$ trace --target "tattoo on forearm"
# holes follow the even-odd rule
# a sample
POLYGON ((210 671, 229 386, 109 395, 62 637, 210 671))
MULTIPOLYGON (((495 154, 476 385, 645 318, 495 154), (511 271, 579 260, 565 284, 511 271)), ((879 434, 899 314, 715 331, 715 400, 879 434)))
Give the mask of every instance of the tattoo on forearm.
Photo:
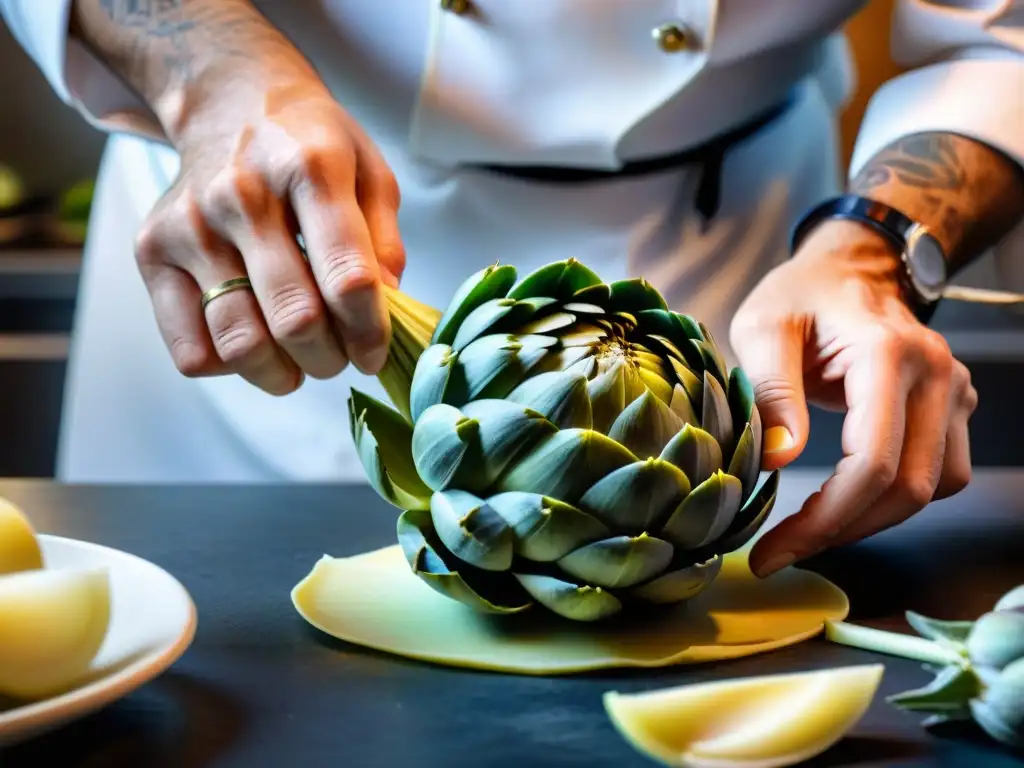
POLYGON ((933 132, 908 136, 889 145, 868 162, 850 183, 852 192, 893 205, 930 227, 947 250, 953 271, 963 267, 1001 239, 1013 226, 1024 218, 1024 169, 1017 163, 991 148, 976 141, 951 133, 933 132))

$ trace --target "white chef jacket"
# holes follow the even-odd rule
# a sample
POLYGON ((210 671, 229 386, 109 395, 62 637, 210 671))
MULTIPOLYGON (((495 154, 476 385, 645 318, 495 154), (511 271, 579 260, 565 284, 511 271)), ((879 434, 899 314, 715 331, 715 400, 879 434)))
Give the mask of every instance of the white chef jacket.
MULTIPOLYGON (((404 194, 400 223, 410 260, 402 288, 440 308, 463 278, 496 258, 526 271, 549 261, 576 255, 609 280, 643 274, 664 292, 671 304, 704 320, 727 349, 727 322, 745 294, 785 253, 789 227, 807 208, 841 187, 834 116, 852 89, 853 75, 840 29, 865 0, 474 0, 471 15, 447 11, 438 0, 264 0, 255 4, 307 55, 343 106, 365 126, 394 170, 404 194), (685 167, 637 178, 567 186, 501 177, 472 167, 478 164, 555 165, 612 170, 631 160, 672 153, 712 138, 795 94, 795 106, 755 138, 731 152, 724 168, 721 210, 710 226, 692 214, 701 169, 685 167), (692 44, 673 52, 660 47, 651 32, 667 22, 677 24, 692 44)), ((288 398, 271 398, 235 377, 194 381, 177 375, 158 334, 130 253, 135 231, 176 174, 178 157, 170 148, 144 138, 162 135, 145 106, 123 83, 66 34, 70 0, 0 0, 0 13, 61 98, 111 136, 97 190, 68 379, 59 475, 77 481, 330 480, 362 477, 348 434, 345 400, 349 385, 383 396, 378 384, 350 370, 332 382, 310 381, 288 398)), ((871 100, 848 173, 854 174, 875 152, 903 135, 939 129, 976 137, 1024 163, 1024 0, 899 0, 892 44, 895 59, 911 70, 885 84, 871 100)))

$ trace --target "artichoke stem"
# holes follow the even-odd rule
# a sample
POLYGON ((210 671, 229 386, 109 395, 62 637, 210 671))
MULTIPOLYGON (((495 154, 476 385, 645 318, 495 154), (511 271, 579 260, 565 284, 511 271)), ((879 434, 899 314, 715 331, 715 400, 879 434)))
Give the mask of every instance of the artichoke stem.
POLYGON ((391 338, 388 358, 377 377, 395 408, 411 423, 410 392, 416 362, 431 343, 433 331, 442 316, 440 311, 416 300, 397 289, 386 286, 385 291, 391 325, 391 338))
POLYGON ((963 665, 964 660, 959 654, 930 640, 905 634, 874 629, 855 625, 840 621, 825 621, 826 638, 834 642, 849 646, 944 666, 951 664, 963 665))

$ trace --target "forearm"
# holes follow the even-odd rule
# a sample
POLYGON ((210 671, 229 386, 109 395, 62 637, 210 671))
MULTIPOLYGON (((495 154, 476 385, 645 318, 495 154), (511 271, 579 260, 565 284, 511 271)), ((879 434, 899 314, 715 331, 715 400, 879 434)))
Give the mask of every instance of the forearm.
POLYGON ((184 129, 188 116, 201 109, 203 100, 217 98, 209 89, 191 87, 200 81, 230 83, 242 89, 252 84, 232 74, 243 61, 249 67, 264 65, 281 73, 298 70, 311 74, 310 67, 287 39, 247 0, 76 0, 72 7, 70 32, 143 98, 160 121, 171 140, 184 129))
POLYGON ((923 133, 904 138, 888 146, 869 161, 851 183, 851 192, 891 205, 928 227, 943 246, 948 256, 951 275, 969 264, 1002 239, 1010 230, 1024 219, 1024 169, 1010 158, 974 140, 950 133, 923 133))

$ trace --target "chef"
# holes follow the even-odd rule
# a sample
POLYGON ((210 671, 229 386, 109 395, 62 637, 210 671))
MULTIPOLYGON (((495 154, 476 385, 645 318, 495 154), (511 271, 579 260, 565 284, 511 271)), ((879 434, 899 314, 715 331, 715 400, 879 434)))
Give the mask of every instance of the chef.
POLYGON ((801 453, 808 436, 808 402, 847 411, 842 461, 823 489, 759 543, 751 563, 762 576, 828 547, 866 537, 963 488, 971 475, 968 421, 978 399, 964 367, 927 323, 946 282, 976 258, 1024 252, 1024 1, 900 0, 892 48, 909 72, 885 84, 873 97, 849 170, 840 168, 836 120, 854 80, 841 28, 864 0, 262 0, 0 0, 2 16, 60 97, 110 137, 98 181, 68 375, 58 477, 73 482, 230 482, 363 480, 347 427, 346 396, 351 383, 384 397, 372 376, 384 362, 390 329, 380 286, 393 285, 439 308, 469 274, 497 260, 526 272, 548 262, 576 256, 608 280, 644 276, 677 308, 701 319, 754 380, 765 426, 765 467, 782 467, 801 453))

